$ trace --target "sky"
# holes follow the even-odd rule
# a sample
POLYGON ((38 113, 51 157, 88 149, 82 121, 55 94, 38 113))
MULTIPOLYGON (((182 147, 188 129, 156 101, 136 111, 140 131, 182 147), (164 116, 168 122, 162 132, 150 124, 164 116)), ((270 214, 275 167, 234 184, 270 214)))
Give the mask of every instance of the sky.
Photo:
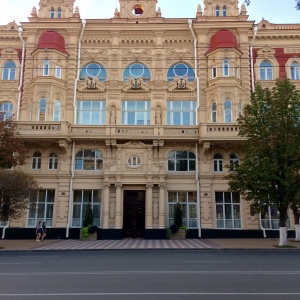
MULTIPOLYGON (((295 10, 296 0, 251 0, 250 4, 247 8, 249 19, 258 23, 263 18, 267 20, 271 23, 300 23, 300 10, 295 10)), ((0 25, 5 25, 14 20, 18 23, 28 21, 27 17, 29 17, 33 6, 39 7, 39 0, 0 0, 0 25)), ((196 14, 198 3, 204 9, 203 0, 158 0, 157 7, 160 7, 162 12, 162 17, 171 18, 194 18, 196 14)), ((87 19, 104 18, 109 18, 113 17, 115 8, 119 8, 119 0, 76 0, 75 6, 79 6, 81 18, 87 19)), ((244 1, 245 0, 239 0, 239 8, 244 1)))

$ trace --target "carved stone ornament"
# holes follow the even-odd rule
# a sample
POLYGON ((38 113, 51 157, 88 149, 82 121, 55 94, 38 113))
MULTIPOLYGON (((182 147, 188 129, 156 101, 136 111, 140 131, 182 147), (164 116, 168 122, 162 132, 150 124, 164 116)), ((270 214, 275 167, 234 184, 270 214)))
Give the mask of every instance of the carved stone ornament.
POLYGON ((180 91, 194 91, 196 88, 194 84, 188 81, 187 77, 175 77, 172 83, 169 85, 168 90, 173 92, 180 91))
POLYGON ((150 86, 144 82, 144 80, 140 77, 136 78, 134 77, 130 77, 128 83, 124 86, 123 91, 148 91, 150 90, 150 86))
POLYGON ((267 45, 266 44, 263 48, 257 51, 258 57, 263 58, 267 58, 274 57, 275 53, 275 52, 276 51, 267 45))
POLYGON ((106 89, 103 83, 96 77, 86 77, 85 79, 78 84, 78 90, 82 92, 83 91, 93 91, 93 92, 97 91, 102 92, 106 89))

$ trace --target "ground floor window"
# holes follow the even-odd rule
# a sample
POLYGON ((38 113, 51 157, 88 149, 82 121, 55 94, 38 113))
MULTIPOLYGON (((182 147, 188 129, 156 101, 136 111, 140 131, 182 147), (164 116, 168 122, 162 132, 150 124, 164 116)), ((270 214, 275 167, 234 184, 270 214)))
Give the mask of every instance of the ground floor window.
MULTIPOLYGON (((261 213, 261 223, 263 228, 268 229, 274 229, 278 230, 279 228, 279 212, 275 206, 276 205, 272 205, 268 207, 263 211, 261 213)), ((290 228, 290 223, 289 214, 286 226, 288 228, 290 228)))
POLYGON ((7 225, 7 221, 0 221, 0 228, 3 227, 5 227, 7 225))
POLYGON ((28 221, 27 225, 30 227, 35 227, 38 221, 45 221, 47 227, 51 227, 53 222, 54 201, 55 197, 55 190, 39 190, 37 197, 38 198, 32 199, 30 199, 28 215, 28 221))
POLYGON ((180 203, 182 208, 183 214, 183 226, 185 226, 189 228, 197 228, 197 214, 196 210, 197 200, 197 193, 192 191, 188 192, 184 191, 169 191, 168 194, 168 206, 169 226, 171 226, 174 222, 174 217, 173 219, 175 204, 180 203))
POLYGON ((101 205, 102 195, 102 191, 100 190, 74 190, 73 207, 72 226, 75 227, 82 227, 82 225, 85 215, 86 209, 88 204, 91 204, 93 212, 94 218, 94 222, 92 225, 100 227, 101 205))
POLYGON ((216 212, 217 224, 217 228, 223 229, 237 229, 241 228, 241 220, 240 201, 240 197, 239 193, 233 192, 215 192, 216 206, 216 212))

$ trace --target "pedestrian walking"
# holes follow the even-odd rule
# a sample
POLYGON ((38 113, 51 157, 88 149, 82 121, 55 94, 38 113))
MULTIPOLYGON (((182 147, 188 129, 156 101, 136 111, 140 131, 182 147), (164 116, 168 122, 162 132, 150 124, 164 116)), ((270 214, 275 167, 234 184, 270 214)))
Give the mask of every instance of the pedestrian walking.
POLYGON ((36 229, 36 242, 40 242, 40 240, 42 233, 42 223, 40 220, 37 224, 36 229))
POLYGON ((42 224, 41 228, 42 230, 42 237, 41 235, 42 239, 41 240, 43 241, 47 234, 46 222, 44 221, 42 224))

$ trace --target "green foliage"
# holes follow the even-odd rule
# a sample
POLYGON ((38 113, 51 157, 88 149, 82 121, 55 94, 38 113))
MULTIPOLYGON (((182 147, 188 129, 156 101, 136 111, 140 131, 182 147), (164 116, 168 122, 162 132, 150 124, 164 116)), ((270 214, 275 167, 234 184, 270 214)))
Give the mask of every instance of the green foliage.
POLYGON ((181 205, 178 203, 177 203, 174 208, 174 212, 173 216, 174 220, 174 225, 173 223, 170 227, 170 229, 172 233, 176 233, 182 226, 183 222, 183 214, 181 205))
POLYGON ((280 227, 285 227, 287 216, 287 210, 289 206, 294 200, 300 189, 300 150, 300 95, 293 84, 287 79, 282 80, 277 80, 273 90, 263 88, 259 84, 252 96, 251 105, 247 105, 244 110, 244 115, 239 118, 238 122, 240 126, 240 136, 244 137, 243 147, 244 157, 240 165, 235 168, 227 177, 231 191, 239 192, 247 201, 251 201, 251 213, 254 214, 265 210, 271 203, 276 205, 280 215, 280 227))
POLYGON ((91 225, 93 225, 94 217, 92 207, 90 203, 87 206, 85 213, 85 216, 83 222, 83 227, 93 226, 91 225))
POLYGON ((89 236, 89 227, 82 227, 80 231, 81 233, 81 239, 84 240, 89 236))

